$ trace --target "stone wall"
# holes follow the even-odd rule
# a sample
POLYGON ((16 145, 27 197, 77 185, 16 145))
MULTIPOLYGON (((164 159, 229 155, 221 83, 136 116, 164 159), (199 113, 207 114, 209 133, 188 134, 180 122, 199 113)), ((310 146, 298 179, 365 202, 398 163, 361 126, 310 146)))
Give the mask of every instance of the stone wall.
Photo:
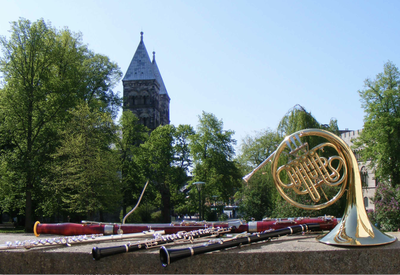
MULTIPOLYGON (((385 246, 351 248, 331 246, 320 243, 315 239, 316 235, 294 235, 273 240, 268 242, 245 245, 240 248, 236 248, 199 255, 177 261, 166 267, 162 267, 159 257, 159 248, 151 249, 107 257, 97 261, 92 260, 91 251, 93 246, 105 247, 121 245, 129 241, 105 242, 90 244, 77 244, 70 247, 40 247, 29 249, 0 250, 0 273, 5 274, 51 273, 55 274, 66 273, 96 273, 100 274, 111 273, 121 273, 184 274, 197 273, 234 274, 279 273, 325 274, 386 273, 400 273, 400 245, 398 241, 385 246)), ((3 245, 7 241, 33 239, 31 234, 0 234, 0 240, 3 245)), ((399 238, 400 233, 390 233, 399 238)))

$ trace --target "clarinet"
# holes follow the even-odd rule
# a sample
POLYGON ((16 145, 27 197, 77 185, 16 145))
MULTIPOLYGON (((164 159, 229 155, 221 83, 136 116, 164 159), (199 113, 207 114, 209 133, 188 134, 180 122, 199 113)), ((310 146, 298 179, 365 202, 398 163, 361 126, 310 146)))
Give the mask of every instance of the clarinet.
POLYGON ((107 247, 101 248, 97 247, 93 247, 92 251, 92 255, 94 260, 99 260, 104 257, 124 253, 137 251, 143 249, 147 249, 174 242, 179 241, 184 241, 193 242, 194 239, 212 236, 216 236, 227 233, 231 232, 231 230, 227 228, 211 228, 209 229, 201 229, 188 232, 180 232, 168 235, 163 235, 159 234, 154 236, 154 239, 139 241, 133 244, 129 243, 119 246, 107 247))
POLYGON ((320 230, 320 224, 301 224, 271 231, 268 231, 260 233, 247 234, 247 236, 242 237, 238 237, 226 240, 227 241, 219 240, 216 242, 210 242, 203 245, 199 246, 177 249, 167 249, 164 245, 160 249, 160 259, 163 267, 167 266, 173 262, 182 259, 196 255, 227 248, 231 247, 240 246, 246 244, 268 240, 273 238, 282 236, 289 235, 310 230, 320 230))

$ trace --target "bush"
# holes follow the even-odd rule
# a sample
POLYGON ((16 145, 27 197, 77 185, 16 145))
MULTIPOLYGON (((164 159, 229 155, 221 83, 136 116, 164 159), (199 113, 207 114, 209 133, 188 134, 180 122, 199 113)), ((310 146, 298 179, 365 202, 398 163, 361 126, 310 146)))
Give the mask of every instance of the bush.
POLYGON ((397 231, 400 227, 400 203, 399 205, 400 197, 400 187, 392 187, 390 183, 385 183, 383 182, 378 184, 375 195, 373 199, 375 206, 375 211, 369 215, 372 219, 373 223, 377 223, 380 228, 384 231, 397 231))
POLYGON ((228 215, 224 213, 222 213, 219 217, 219 221, 227 221, 228 219, 228 215))
MULTIPOLYGON (((141 204, 135 211, 129 215, 126 221, 126 223, 141 223, 158 222, 160 221, 161 213, 161 211, 157 211, 156 207, 153 206, 149 204, 141 204)), ((127 210, 128 214, 130 210, 131 212, 132 207, 128 207, 127 210)), ((120 218, 121 222, 123 218, 122 214, 122 211, 121 210, 120 218)))
POLYGON ((151 222, 161 222, 162 220, 161 214, 161 210, 151 213, 151 222))

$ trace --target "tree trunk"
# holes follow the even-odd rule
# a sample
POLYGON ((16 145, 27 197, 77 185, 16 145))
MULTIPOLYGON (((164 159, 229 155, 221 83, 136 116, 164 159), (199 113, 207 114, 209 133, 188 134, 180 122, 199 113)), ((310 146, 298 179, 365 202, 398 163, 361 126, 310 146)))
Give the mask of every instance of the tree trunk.
POLYGON ((169 190, 165 190, 164 192, 161 192, 162 200, 161 216, 163 224, 164 223, 170 223, 171 221, 171 214, 170 216, 171 210, 170 194, 169 190))
POLYGON ((28 185, 27 187, 26 194, 26 199, 25 218, 25 232, 28 233, 32 233, 33 231, 32 209, 32 204, 31 189, 28 185))

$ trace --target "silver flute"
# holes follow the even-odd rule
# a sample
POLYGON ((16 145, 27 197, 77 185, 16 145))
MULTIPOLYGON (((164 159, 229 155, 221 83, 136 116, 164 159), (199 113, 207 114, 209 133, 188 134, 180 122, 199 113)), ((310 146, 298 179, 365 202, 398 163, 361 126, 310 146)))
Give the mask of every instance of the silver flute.
POLYGON ((163 230, 159 231, 152 231, 144 231, 140 233, 122 234, 114 235, 110 235, 104 236, 103 234, 81 235, 75 236, 61 237, 42 239, 27 240, 11 242, 7 242, 4 244, 0 245, 0 250, 25 248, 27 249, 44 246, 55 246, 57 245, 70 246, 73 244, 86 243, 95 242, 110 241, 114 241, 131 238, 145 237, 154 236, 158 236, 165 233, 163 230))

